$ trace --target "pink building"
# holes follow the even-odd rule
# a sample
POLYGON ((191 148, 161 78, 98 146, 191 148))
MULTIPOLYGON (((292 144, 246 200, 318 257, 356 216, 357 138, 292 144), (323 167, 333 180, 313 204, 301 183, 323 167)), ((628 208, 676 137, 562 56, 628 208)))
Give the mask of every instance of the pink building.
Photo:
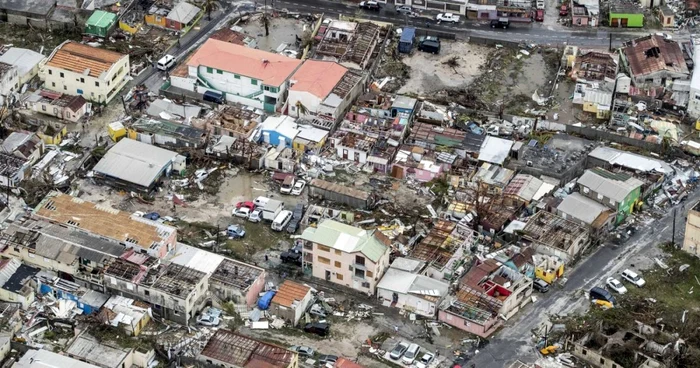
POLYGON ((56 117, 57 119, 66 120, 72 122, 77 122, 83 118, 88 111, 90 104, 81 96, 74 96, 47 90, 38 90, 28 97, 26 102, 33 111, 46 115, 56 117))
POLYGON ((241 262, 226 257, 219 265, 212 274, 209 281, 209 289, 216 298, 222 301, 232 301, 236 304, 245 304, 250 308, 256 303, 259 293, 263 291, 265 283, 266 272, 262 268, 241 262))
MULTIPOLYGON (((439 177, 445 172, 449 172, 452 164, 445 162, 440 162, 423 148, 418 146, 402 146, 398 151, 392 165, 391 172, 391 176, 398 179, 411 178, 420 182, 427 182, 439 177)), ((456 157, 455 155, 451 160, 453 162, 456 157)))

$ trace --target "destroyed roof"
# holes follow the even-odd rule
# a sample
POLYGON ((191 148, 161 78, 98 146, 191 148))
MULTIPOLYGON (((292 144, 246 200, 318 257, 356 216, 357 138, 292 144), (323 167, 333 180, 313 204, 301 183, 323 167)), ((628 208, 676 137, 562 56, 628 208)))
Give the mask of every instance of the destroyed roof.
POLYGON ((512 195, 517 196, 526 201, 533 200, 535 195, 543 184, 543 181, 531 175, 522 173, 516 175, 505 188, 503 192, 504 195, 512 195))
POLYGON ((312 186, 327 191, 345 195, 354 198, 367 201, 370 197, 370 193, 356 189, 343 185, 326 181, 319 179, 313 179, 310 184, 312 186))
POLYGON ((222 362, 236 367, 253 368, 271 368, 275 367, 286 368, 290 366, 294 361, 298 359, 297 354, 288 349, 264 342, 223 329, 218 329, 209 340, 200 354, 203 357, 222 362))
POLYGON ((20 131, 18 132, 13 132, 3 141, 1 146, 2 152, 9 153, 15 153, 15 151, 19 151, 25 158, 32 154, 37 147, 41 142, 40 138, 33 133, 29 132, 20 131))
POLYGON ((394 268, 389 268, 381 279, 376 288, 378 288, 401 294, 411 294, 431 300, 436 301, 447 294, 449 288, 449 284, 433 278, 426 276, 394 268))
POLYGON ((246 44, 245 40, 251 37, 245 34, 240 32, 234 31, 229 28, 224 27, 213 33, 209 38, 217 40, 231 43, 244 46, 246 44))
POLYGON ((564 250, 568 250, 577 238, 581 236, 585 236, 588 232, 585 228, 572 221, 563 218, 546 211, 540 211, 533 215, 529 220, 523 231, 525 238, 544 245, 564 250))
POLYGON ((499 165, 502 165, 508 156, 513 145, 513 141, 488 135, 485 139, 481 147, 478 159, 479 161, 483 161, 499 165))
POLYGON ((107 151, 103 158, 96 165, 93 170, 106 176, 118 179, 144 187, 149 187, 155 180, 159 178, 163 171, 172 161, 178 154, 174 152, 135 140, 124 138, 107 151))
POLYGON ((315 227, 309 227, 305 229, 300 238, 304 240, 322 245, 348 253, 360 252, 375 263, 378 262, 381 257, 388 252, 389 248, 377 237, 380 233, 376 230, 370 231, 348 225, 329 219, 324 219, 315 227))
POLYGON ((582 176, 577 181, 578 184, 588 188, 593 191, 613 200, 621 204, 630 193, 645 184, 640 180, 622 173, 612 173, 603 169, 597 168, 596 169, 586 170, 582 176))
POLYGON ((293 306, 295 302, 300 302, 308 295, 311 290, 310 286, 299 284, 290 280, 285 280, 279 287, 277 292, 273 298, 271 302, 278 305, 289 308, 293 306))
POLYGON ((673 169, 670 165, 663 161, 633 153, 616 149, 611 147, 599 146, 589 153, 589 156, 609 163, 609 164, 626 168, 635 171, 651 172, 654 171, 665 174, 669 174, 673 173, 673 169))
POLYGON ((310 59, 305 61, 296 71, 290 79, 290 91, 306 92, 321 99, 325 99, 343 78, 348 69, 337 63, 329 61, 312 60, 310 59))
POLYGON ((71 41, 58 46, 45 65, 81 74, 87 73, 90 77, 102 78, 107 71, 117 62, 121 59, 129 56, 100 48, 97 48, 71 41))
POLYGON ((0 0, 0 9, 6 10, 6 13, 10 13, 14 12, 25 13, 46 17, 54 7, 55 3, 56 2, 43 0, 0 0))
POLYGON ((3 274, 0 280, 5 279, 5 281, 2 285, 2 289, 6 290, 12 293, 20 293, 24 287, 40 270, 37 268, 26 265, 13 258, 11 259, 3 259, 3 261, 0 265, 0 270, 3 274), (12 261, 10 262, 17 265, 12 267, 5 261, 12 261), (8 275, 8 271, 13 273, 8 275))
POLYGON ((157 99, 150 103, 146 112, 149 115, 169 120, 176 118, 187 120, 198 117, 202 109, 200 106, 192 105, 182 105, 166 99, 157 99), (162 116, 165 112, 166 116, 162 116))
POLYGON ((185 1, 181 1, 170 11, 166 17, 169 20, 177 22, 186 25, 190 23, 201 11, 201 9, 185 1))
POLYGON ((299 59, 293 59, 286 56, 246 47, 222 41, 208 39, 201 48, 194 53, 187 63, 188 66, 196 67, 203 66, 217 69, 259 80, 265 85, 274 86, 279 86, 285 82, 301 63, 299 59))
POLYGON ((152 288, 173 296, 185 299, 192 293, 206 276, 206 273, 174 263, 151 269, 141 283, 152 287, 152 288))
POLYGON ((209 279, 223 284, 232 286, 246 292, 265 271, 262 268, 238 261, 228 258, 224 258, 209 279))
POLYGON ((0 176, 11 177, 27 164, 27 161, 23 159, 4 152, 0 152, 0 176))
POLYGON ((581 78, 587 81, 602 81, 606 78, 615 80, 618 63, 617 57, 618 56, 603 52, 590 51, 578 57, 576 61, 576 77, 581 78))
POLYGON ((173 227, 152 221, 103 205, 96 204, 58 192, 51 192, 40 202, 34 210, 35 215, 64 226, 70 226, 123 243, 133 244, 142 248, 151 249, 162 244, 177 230, 173 227))
MULTIPOLYGON (((190 144, 196 146, 202 143, 207 134, 203 129, 199 129, 187 124, 182 124, 166 120, 159 120, 147 118, 140 118, 129 127, 138 132, 143 132, 153 134, 166 136, 171 138, 170 143, 172 143, 172 139, 180 140, 190 144)), ((169 143, 168 139, 157 139, 156 142, 169 143)))
POLYGON ((0 62, 15 66, 18 68, 18 75, 21 77, 27 74, 45 58, 45 56, 37 52, 27 49, 15 47, 11 47, 0 56, 0 62))
POLYGON ((42 349, 37 350, 33 349, 28 349, 20 359, 11 366, 14 368, 60 368, 66 367, 75 368, 102 368, 98 366, 80 361, 67 356, 42 349))
POLYGON ((65 353, 70 356, 85 361, 98 364, 105 367, 120 367, 124 361, 131 353, 131 349, 125 349, 120 347, 115 344, 110 343, 106 340, 99 341, 94 337, 88 333, 84 333, 79 336, 65 349, 65 353))
POLYGON ((557 208, 558 211, 590 225, 604 212, 609 210, 607 207, 595 201, 576 192, 569 195, 564 198, 557 208))
POLYGON ((503 188, 509 183, 515 172, 512 170, 498 166, 494 164, 487 163, 483 163, 477 172, 475 173, 474 178, 475 181, 503 188))
POLYGON ((649 35, 625 43, 622 50, 626 58, 633 76, 642 76, 647 75, 661 71, 668 71, 674 73, 689 74, 689 70, 685 61, 683 53, 678 43, 674 41, 665 39, 664 37, 656 35, 649 35))

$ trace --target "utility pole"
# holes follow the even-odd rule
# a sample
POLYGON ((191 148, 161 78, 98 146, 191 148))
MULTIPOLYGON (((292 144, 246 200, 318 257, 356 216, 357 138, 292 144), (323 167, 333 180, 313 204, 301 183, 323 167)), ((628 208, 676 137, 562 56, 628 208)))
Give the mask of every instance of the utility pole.
POLYGON ((675 242, 676 226, 676 219, 677 209, 674 209, 673 214, 672 234, 672 244, 675 248, 676 244, 675 242))
POLYGON ((609 51, 610 51, 614 50, 612 48, 612 33, 609 33, 609 51))

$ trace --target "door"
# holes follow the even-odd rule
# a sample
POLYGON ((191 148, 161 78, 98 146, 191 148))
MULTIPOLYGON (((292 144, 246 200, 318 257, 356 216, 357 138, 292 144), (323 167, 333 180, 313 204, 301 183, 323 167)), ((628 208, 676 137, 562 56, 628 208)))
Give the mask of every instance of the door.
POLYGON ((628 19, 626 18, 622 18, 621 21, 621 27, 622 27, 626 28, 628 25, 628 19))
POLYGON ((326 270, 325 273, 325 277, 326 281, 330 281, 331 279, 331 272, 328 270, 326 270))
POLYGON ((343 159, 348 159, 348 151, 347 149, 343 149, 343 151, 342 155, 343 159))

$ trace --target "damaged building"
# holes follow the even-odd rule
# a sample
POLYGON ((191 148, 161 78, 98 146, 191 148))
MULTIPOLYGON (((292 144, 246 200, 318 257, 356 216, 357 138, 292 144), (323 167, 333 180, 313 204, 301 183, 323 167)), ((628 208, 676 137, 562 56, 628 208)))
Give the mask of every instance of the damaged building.
POLYGON ((528 243, 539 253, 555 256, 563 260, 568 263, 580 255, 580 254, 590 243, 590 233, 588 229, 574 222, 545 211, 540 211, 531 217, 522 231, 523 239, 528 243))
POLYGON ((332 20, 328 25, 324 25, 319 33, 323 32, 322 39, 314 51, 314 59, 334 61, 349 68, 362 70, 367 69, 372 60, 372 56, 380 40, 380 26, 372 22, 364 22, 360 23, 338 20, 332 20))
POLYGON ((222 301, 231 301, 236 304, 245 305, 249 308, 253 306, 256 302, 259 294, 264 288, 266 273, 262 268, 227 258, 225 258, 216 268, 212 274, 209 281, 209 287, 212 294, 222 301))
POLYGON ((249 368, 270 367, 268 368, 295 368, 299 367, 299 358, 297 353, 285 348, 254 339, 225 329, 219 329, 214 334, 207 342, 203 349, 198 355, 197 360, 208 364, 230 368, 236 367, 249 368))
POLYGON ((514 144, 511 153, 512 159, 508 162, 507 167, 520 172, 530 174, 537 177, 547 176, 556 180, 562 185, 578 177, 583 171, 587 155, 595 146, 594 142, 572 136, 559 134, 554 136, 544 145, 533 139, 528 142, 518 142, 514 144))
POLYGON ((665 86, 667 82, 678 79, 685 80, 689 79, 690 73, 680 46, 677 42, 658 35, 649 35, 624 43, 620 53, 620 58, 622 62, 622 66, 626 69, 632 80, 633 85, 639 88, 655 86, 665 86))

